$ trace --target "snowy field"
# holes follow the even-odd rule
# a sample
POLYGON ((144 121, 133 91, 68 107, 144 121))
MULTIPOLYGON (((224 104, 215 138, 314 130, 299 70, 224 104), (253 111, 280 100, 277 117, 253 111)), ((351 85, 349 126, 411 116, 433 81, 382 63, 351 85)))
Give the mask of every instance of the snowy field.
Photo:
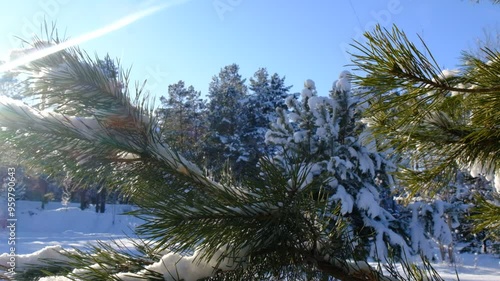
MULTIPOLYGON (((133 228, 141 223, 134 217, 119 215, 125 211, 130 211, 132 207, 127 205, 108 205, 105 214, 98 214, 91 208, 83 211, 78 208, 78 204, 71 204, 67 207, 62 206, 60 202, 50 202, 44 210, 40 210, 40 202, 17 201, 16 214, 17 219, 15 236, 16 240, 16 252, 19 256, 18 261, 35 259, 43 254, 42 249, 59 245, 65 248, 77 247, 82 249, 87 243, 99 240, 124 239, 128 236, 133 236, 133 228), (40 251, 37 255, 36 251, 40 251)), ((457 271, 461 281, 476 281, 480 280, 491 281, 500 281, 500 259, 491 255, 460 254, 457 265, 443 264, 434 264, 435 267, 446 280, 457 280, 455 271, 457 271)), ((3 266, 7 264, 9 248, 9 229, 1 227, 0 233, 0 262, 3 266)))
MULTIPOLYGON (((65 248, 78 247, 83 247, 86 243, 98 240, 105 240, 125 238, 129 235, 133 235, 133 228, 141 222, 135 217, 119 215, 124 212, 132 210, 132 207, 128 205, 107 205, 107 211, 103 214, 98 214, 92 207, 83 211, 79 208, 79 204, 69 204, 66 208, 59 202, 51 202, 45 206, 45 210, 40 209, 41 203, 29 201, 18 201, 16 205, 16 250, 17 254, 25 254, 32 253, 47 246, 60 245, 65 248)), ((9 251, 8 238, 9 233, 8 229, 1 227, 0 232, 0 252, 5 253, 9 251)))

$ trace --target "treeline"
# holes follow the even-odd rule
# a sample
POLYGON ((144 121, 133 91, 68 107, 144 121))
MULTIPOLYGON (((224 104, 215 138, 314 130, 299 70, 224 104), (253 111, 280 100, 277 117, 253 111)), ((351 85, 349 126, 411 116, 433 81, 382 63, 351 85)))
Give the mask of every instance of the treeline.
POLYGON ((265 133, 269 129, 269 125, 277 119, 276 108, 285 108, 285 99, 289 94, 290 86, 285 85, 285 78, 280 76, 276 73, 270 75, 265 68, 259 68, 249 80, 249 86, 239 73, 239 66, 235 63, 222 68, 219 74, 213 77, 209 85, 208 100, 201 99, 201 92, 195 90, 192 86, 186 86, 183 80, 169 86, 167 95, 160 98, 161 106, 156 111, 166 143, 192 161, 200 165, 215 178, 219 178, 226 171, 231 171, 232 175, 236 177, 249 168, 255 167, 260 158, 271 153, 271 148, 265 145, 265 133))

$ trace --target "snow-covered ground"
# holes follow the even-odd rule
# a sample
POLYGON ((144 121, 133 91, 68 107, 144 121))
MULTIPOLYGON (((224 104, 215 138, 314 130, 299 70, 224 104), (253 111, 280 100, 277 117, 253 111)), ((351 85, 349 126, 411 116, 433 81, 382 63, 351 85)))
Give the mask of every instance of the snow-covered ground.
MULTIPOLYGON (((92 207, 83 211, 79 208, 79 204, 69 204, 66 208, 59 202, 51 202, 45 206, 45 210, 41 210, 41 203, 30 201, 18 201, 16 204, 16 217, 15 246, 17 254, 25 254, 32 253, 45 247, 45 246, 60 245, 65 248, 78 247, 83 247, 86 243, 98 240, 105 240, 125 238, 129 235, 133 235, 133 228, 141 223, 138 219, 130 216, 119 215, 133 208, 128 205, 108 205, 105 214, 97 214, 92 207)), ((0 252, 3 253, 9 252, 11 245, 7 244, 10 233, 9 229, 0 227, 0 252)))
MULTIPOLYGON (((19 263, 24 259, 36 259, 38 255, 28 255, 45 248, 60 245, 64 248, 78 247, 83 248, 87 243, 99 240, 124 239, 128 236, 133 237, 133 228, 141 221, 134 217, 119 215, 125 211, 130 211, 132 207, 127 205, 108 205, 106 213, 98 214, 91 208, 83 211, 78 208, 78 204, 71 204, 67 207, 62 206, 60 202, 50 202, 44 210, 40 210, 40 202, 17 201, 16 206, 16 225, 15 240, 16 254, 20 255, 17 259, 19 263)), ((457 271, 461 281, 500 281, 500 259, 491 255, 460 254, 458 263, 454 265, 443 263, 433 265, 446 280, 457 280, 456 273, 457 271)), ((8 244, 10 232, 8 228, 0 227, 0 256, 0 264, 6 265, 11 245, 8 244)), ((48 251, 40 251, 39 257, 48 251)))

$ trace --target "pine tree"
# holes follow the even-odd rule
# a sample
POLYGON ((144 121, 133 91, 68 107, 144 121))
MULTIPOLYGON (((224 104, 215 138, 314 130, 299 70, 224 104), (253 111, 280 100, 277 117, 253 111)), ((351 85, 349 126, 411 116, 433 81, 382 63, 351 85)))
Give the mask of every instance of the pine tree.
POLYGON ((209 86, 209 99, 208 112, 209 132, 207 138, 205 152, 206 166, 217 178, 226 168, 237 174, 241 172, 243 167, 249 156, 249 152, 245 150, 242 138, 242 124, 245 124, 246 120, 242 120, 246 116, 245 112, 247 109, 243 108, 242 103, 243 99, 247 96, 247 88, 244 80, 239 73, 239 66, 235 63, 222 68, 218 76, 214 76, 209 86))
MULTIPOLYGON (((117 85, 118 88, 122 87, 122 84, 119 82, 118 77, 120 71, 118 65, 111 58, 108 53, 103 60, 97 59, 97 67, 110 82, 117 85)), ((106 203, 108 194, 108 190, 104 180, 99 180, 94 188, 96 191, 94 200, 96 213, 104 213, 106 209, 106 203)))
POLYGON ((103 71, 105 76, 111 79, 117 79, 117 78, 119 74, 119 68, 113 59, 112 60, 108 53, 102 60, 100 58, 97 62, 98 67, 103 71))
POLYGON ((193 86, 186 87, 184 81, 180 81, 174 84, 168 86, 168 97, 161 97, 160 100, 162 104, 161 108, 156 110, 159 120, 161 129, 167 143, 173 148, 180 152, 191 160, 201 160, 201 156, 202 152, 200 147, 201 141, 206 133, 205 103, 201 98, 201 93, 194 90, 193 86))
POLYGON ((272 154, 271 147, 265 145, 265 134, 271 123, 276 121, 277 117, 276 108, 286 108, 285 99, 291 86, 285 86, 285 77, 281 78, 276 72, 270 78, 266 68, 259 68, 251 79, 249 88, 251 92, 242 104, 245 109, 246 121, 242 130, 243 132, 242 138, 245 146, 249 153, 249 158, 247 162, 249 167, 255 166, 260 158, 272 154))
MULTIPOLYGON (((482 50, 486 61, 467 53, 463 53, 463 66, 456 70, 442 70, 432 56, 430 51, 422 41, 424 51, 419 50, 396 26, 390 31, 379 26, 373 31, 365 34, 367 41, 366 46, 356 42, 357 53, 353 55, 355 65, 367 75, 355 77, 358 84, 372 89, 373 101, 367 113, 376 136, 386 139, 385 144, 389 147, 395 148, 396 152, 410 156, 414 165, 407 169, 402 169, 398 175, 412 195, 419 193, 431 196, 452 182, 458 170, 463 169, 470 171, 474 175, 482 175, 493 182, 498 192, 500 188, 500 115, 498 110, 500 103, 498 97, 500 89, 500 52, 486 48, 482 50)), ((500 209, 494 204, 487 204, 478 208, 484 216, 478 217, 479 229, 486 227, 494 230, 498 224, 500 209)))

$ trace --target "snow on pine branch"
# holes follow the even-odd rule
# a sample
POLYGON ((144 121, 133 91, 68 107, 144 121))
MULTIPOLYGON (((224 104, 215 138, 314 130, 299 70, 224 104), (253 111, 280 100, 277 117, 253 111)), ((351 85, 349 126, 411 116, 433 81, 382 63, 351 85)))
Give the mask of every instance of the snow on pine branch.
MULTIPOLYGON (((58 136, 62 135, 96 144, 104 140, 118 141, 120 145, 129 148, 129 153, 149 153, 155 158, 166 163, 172 168, 183 174, 194 176, 204 179, 202 171, 195 165, 187 160, 164 144, 153 138, 143 138, 140 143, 131 138, 120 137, 120 131, 125 134, 130 134, 130 131, 126 130, 122 127, 115 128, 112 132, 106 125, 113 125, 105 122, 99 122, 95 117, 84 117, 68 116, 48 111, 41 111, 33 108, 21 102, 8 98, 3 98, 0 102, 0 127, 15 129, 21 129, 41 133, 45 133, 58 136)), ((138 133, 147 134, 151 132, 146 128, 147 124, 142 123, 140 126, 136 125, 134 126, 138 133)))
MULTIPOLYGON (((21 272, 25 270, 39 266, 43 267, 49 265, 43 261, 50 260, 57 262, 70 262, 69 258, 62 254, 65 250, 59 245, 55 246, 48 246, 40 250, 30 254, 26 254, 16 255, 14 264, 15 266, 15 272, 21 272)), ((0 265, 5 266, 9 266, 10 263, 12 263, 11 257, 9 253, 5 253, 0 255, 0 265)), ((10 277, 16 277, 9 271, 6 276, 10 277)), ((63 279, 49 279, 52 280, 65 280, 63 279)))
MULTIPOLYGON (((143 154, 148 154, 157 159, 168 164, 171 168, 183 174, 192 176, 215 185, 204 177, 201 169, 165 145, 155 127, 155 121, 148 109, 147 98, 140 99, 144 85, 136 87, 136 99, 131 98, 128 87, 128 72, 119 73, 119 66, 112 64, 113 69, 108 69, 97 57, 94 61, 83 51, 76 47, 72 47, 39 59, 38 59, 16 69, 28 76, 23 82, 28 86, 23 93, 26 97, 31 97, 40 101, 43 108, 57 110, 58 114, 46 111, 38 111, 21 104, 6 100, 0 105, 3 109, 1 115, 4 127, 26 128, 36 130, 40 132, 57 134, 61 132, 70 133, 71 137, 82 139, 91 142, 108 141, 108 143, 115 143, 121 148, 125 147, 130 153, 143 154), (116 71, 116 75, 110 75, 110 71, 116 71)), ((52 44, 35 39, 31 47, 17 52, 19 57, 52 44)), ((57 37, 54 42, 58 41, 57 37)))
POLYGON ((43 133, 69 132, 73 132, 72 137, 89 140, 95 140, 102 128, 95 119, 89 117, 85 118, 65 116, 63 115, 51 112, 37 110, 19 101, 8 98, 3 98, 0 101, 0 126, 12 129, 26 129, 43 133))
POLYGON ((193 281, 211 277, 218 273, 220 271, 228 271, 236 269, 237 265, 238 265, 234 258, 228 258, 228 257, 221 259, 222 255, 225 251, 220 250, 208 261, 202 261, 197 258, 203 254, 198 251, 194 252, 192 256, 184 256, 174 253, 165 254, 160 260, 148 266, 146 266, 144 270, 136 273, 118 273, 113 276, 124 281, 137 281, 144 280, 147 275, 148 271, 153 271, 162 274, 165 281, 174 281, 178 280, 193 281))
MULTIPOLYGON (((108 65, 98 58, 93 59, 85 52, 76 47, 71 47, 29 62, 13 70, 24 74, 27 78, 22 81, 28 86, 22 91, 22 95, 40 101, 42 107, 47 108, 51 107, 57 109, 61 114, 76 116, 95 116, 100 122, 103 118, 119 116, 124 119, 148 123, 152 122, 144 113, 148 107, 144 101, 139 105, 138 101, 144 87, 136 86, 135 104, 132 103, 128 87, 129 77, 129 72, 120 72, 120 66, 111 61, 108 65)), ((55 38, 50 43, 35 38, 30 47, 16 51, 16 59, 26 57, 36 51, 42 51, 49 46, 58 43, 59 39, 55 38)))
MULTIPOLYGON (((221 249, 208 261, 198 259, 203 254, 198 251, 194 252, 191 256, 184 256, 174 253, 166 253, 157 261, 144 267, 144 269, 138 272, 120 272, 113 275, 113 280, 134 281, 145 280, 150 274, 150 272, 156 272, 163 275, 164 280, 169 281, 181 280, 189 281, 193 281, 214 276, 220 271, 226 271, 235 270, 238 265, 238 257, 225 257, 221 256, 227 251, 221 249)), ((30 254, 22 254, 16 256, 16 270, 18 272, 38 266, 42 267, 50 265, 45 261, 57 262, 62 264, 75 262, 63 253, 67 251, 60 246, 48 246, 40 250, 30 254)), ((68 276, 57 276, 43 277, 38 280, 42 281, 59 281, 80 280, 78 276, 86 276, 90 274, 94 271, 106 271, 111 270, 104 264, 93 264, 86 268, 74 268, 68 276)), ((10 257, 7 253, 0 255, 0 264, 8 264, 10 257)))

